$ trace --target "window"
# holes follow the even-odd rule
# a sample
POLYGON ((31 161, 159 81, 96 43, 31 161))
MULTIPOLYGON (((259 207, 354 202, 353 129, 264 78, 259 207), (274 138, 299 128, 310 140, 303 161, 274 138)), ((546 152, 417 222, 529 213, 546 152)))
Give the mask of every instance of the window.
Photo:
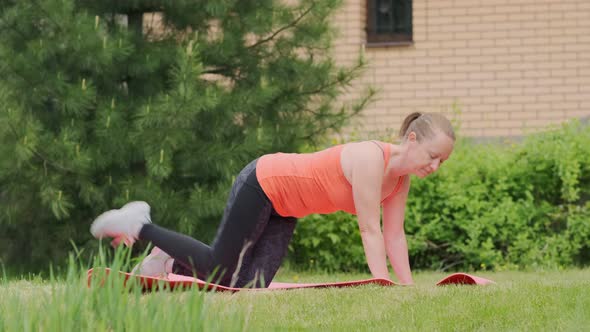
POLYGON ((384 45, 407 44, 412 42, 412 0, 367 0, 367 39, 368 45, 384 45))

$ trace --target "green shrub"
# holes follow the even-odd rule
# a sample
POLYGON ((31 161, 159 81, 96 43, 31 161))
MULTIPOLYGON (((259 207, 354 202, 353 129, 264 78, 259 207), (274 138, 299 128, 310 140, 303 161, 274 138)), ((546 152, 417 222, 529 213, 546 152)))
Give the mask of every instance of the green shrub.
MULTIPOLYGON (((546 132, 529 136, 522 143, 478 144, 460 139, 451 158, 436 174, 424 179, 413 177, 406 211, 406 230, 412 267, 445 270, 468 269, 492 269, 577 266, 590 264, 590 144, 590 130, 576 121, 546 132)), ((301 220, 289 253, 291 261, 302 268, 320 267, 327 270, 367 270, 356 218, 342 213, 329 216, 314 215, 301 220)))
POLYGON ((291 261, 297 267, 303 267, 333 271, 337 270, 342 271, 353 271, 357 270, 365 264, 365 259, 360 236, 355 216, 343 212, 340 212, 328 215, 321 215, 315 214, 307 217, 300 220, 298 225, 295 230, 294 239, 290 247, 291 261))

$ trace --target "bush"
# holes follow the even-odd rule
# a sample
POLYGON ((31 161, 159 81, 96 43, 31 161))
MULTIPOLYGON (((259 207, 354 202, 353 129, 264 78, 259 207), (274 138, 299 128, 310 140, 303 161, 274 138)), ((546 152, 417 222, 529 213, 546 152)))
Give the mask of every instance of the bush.
MULTIPOLYGON (((581 266, 590 264, 590 145, 590 130, 577 122, 573 122, 546 132, 529 136, 520 144, 478 144, 460 139, 451 158, 436 174, 424 179, 413 177, 406 212, 406 230, 412 268, 424 269, 457 270, 581 266)), ((328 216, 313 215, 300 220, 290 251, 290 260, 301 268, 320 267, 327 270, 347 270, 354 269, 368 271, 355 217, 338 213, 328 216)))

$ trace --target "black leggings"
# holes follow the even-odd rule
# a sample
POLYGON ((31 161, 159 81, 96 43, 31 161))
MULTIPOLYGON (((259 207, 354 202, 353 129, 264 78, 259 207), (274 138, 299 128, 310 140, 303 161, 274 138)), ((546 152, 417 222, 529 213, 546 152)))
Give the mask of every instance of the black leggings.
POLYGON ((267 287, 275 275, 285 255, 296 224, 296 219, 292 217, 285 217, 278 215, 256 179, 256 159, 241 171, 232 187, 222 220, 214 240, 210 246, 188 236, 151 224, 143 225, 138 239, 149 241, 174 258, 173 273, 192 276, 196 275, 199 279, 206 280, 210 278, 214 282, 224 286, 243 287, 267 287))

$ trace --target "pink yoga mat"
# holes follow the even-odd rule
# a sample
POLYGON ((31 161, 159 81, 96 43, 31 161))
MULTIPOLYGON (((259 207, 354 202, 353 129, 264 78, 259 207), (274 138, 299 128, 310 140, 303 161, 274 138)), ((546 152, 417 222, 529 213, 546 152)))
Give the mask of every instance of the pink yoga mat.
MULTIPOLYGON (((341 287, 354 286, 370 284, 375 284, 383 286, 392 286, 397 284, 392 281, 384 279, 369 279, 344 282, 324 283, 293 283, 271 282, 268 288, 259 288, 255 289, 249 288, 240 288, 228 287, 205 282, 199 279, 191 277, 173 274, 169 274, 167 278, 163 278, 135 275, 128 273, 119 271, 120 275, 124 276, 126 282, 135 278, 142 286, 146 291, 160 285, 164 285, 172 289, 179 287, 187 287, 196 286, 201 289, 220 291, 234 292, 246 290, 250 291, 275 290, 279 289, 312 288, 341 287)), ((93 269, 88 270, 88 286, 90 287, 93 274, 93 269)), ((107 274, 111 272, 109 268, 104 268, 107 274)))
POLYGON ((455 284, 478 285, 482 285, 495 284, 495 282, 491 280, 463 273, 455 273, 446 277, 439 281, 436 285, 444 285, 455 284))
MULTIPOLYGON (((383 286, 394 286, 399 285, 392 281, 385 279, 370 279, 340 282, 324 283, 292 283, 272 282, 268 288, 257 289, 228 287, 205 282, 196 278, 173 274, 169 274, 167 278, 161 278, 136 275, 119 271, 119 274, 124 277, 125 281, 134 280, 138 282, 144 290, 150 290, 155 288, 159 285, 165 286, 171 289, 179 287, 187 287, 196 286, 200 289, 219 291, 235 292, 244 290, 253 291, 310 288, 345 287, 373 284, 383 286)), ((445 278, 437 283, 437 285, 458 284, 465 284, 484 285, 494 282, 490 280, 461 273, 456 273, 445 278)), ((88 287, 91 287, 94 270, 90 269, 88 272, 88 287)), ((106 267, 104 270, 107 274, 112 271, 106 267)))

